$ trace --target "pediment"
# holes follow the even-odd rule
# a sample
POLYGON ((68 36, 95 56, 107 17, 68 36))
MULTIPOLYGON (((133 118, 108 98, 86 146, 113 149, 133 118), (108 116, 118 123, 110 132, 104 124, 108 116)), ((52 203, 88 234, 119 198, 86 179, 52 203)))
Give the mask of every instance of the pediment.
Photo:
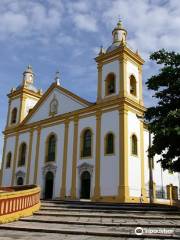
POLYGON ((40 121, 46 119, 50 118, 53 116, 61 115, 66 113, 75 111, 89 106, 93 104, 85 100, 65 89, 61 87, 55 83, 53 83, 50 88, 49 88, 27 116, 24 120, 22 124, 28 124, 40 121))

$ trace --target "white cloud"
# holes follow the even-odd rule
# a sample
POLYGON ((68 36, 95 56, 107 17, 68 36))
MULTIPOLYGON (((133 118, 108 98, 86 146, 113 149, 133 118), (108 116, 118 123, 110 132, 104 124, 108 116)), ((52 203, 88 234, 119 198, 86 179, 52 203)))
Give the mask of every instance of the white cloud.
POLYGON ((91 16, 87 14, 78 14, 74 16, 73 19, 74 22, 77 28, 79 28, 81 30, 96 32, 98 28, 97 27, 96 19, 91 16))

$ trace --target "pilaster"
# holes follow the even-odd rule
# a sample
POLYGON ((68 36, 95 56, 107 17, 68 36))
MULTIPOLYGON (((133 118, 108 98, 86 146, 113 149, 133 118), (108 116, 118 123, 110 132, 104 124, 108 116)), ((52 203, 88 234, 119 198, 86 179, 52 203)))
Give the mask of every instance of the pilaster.
POLYGON ((77 145, 78 141, 78 116, 77 116, 75 117, 74 118, 74 131, 73 146, 73 150, 72 157, 73 155, 72 166, 72 171, 71 188, 71 199, 76 199, 76 175, 77 169, 76 171, 77 163, 77 151, 78 143, 77 145))
POLYGON ((31 127, 30 132, 29 141, 29 145, 28 150, 29 148, 28 155, 27 169, 26 172, 26 184, 29 184, 29 180, 30 170, 31 163, 32 153, 32 149, 33 137, 33 133, 34 131, 31 127))
POLYGON ((37 130, 37 138, 36 149, 35 158, 35 162, 34 177, 34 184, 37 184, 37 179, 39 164, 39 154, 40 142, 41 128, 42 127, 39 127, 35 130, 37 130))
POLYGON ((119 110, 119 153, 120 151, 119 156, 119 201, 122 202, 127 202, 129 197, 129 193, 128 176, 128 111, 126 107, 124 106, 120 109, 119 110))
POLYGON ((102 112, 98 111, 97 110, 96 117, 96 150, 95 167, 95 182, 94 195, 94 199, 97 200, 100 198, 100 160, 101 144, 101 120, 102 112))
POLYGON ((5 135, 4 137, 4 142, 3 151, 2 160, 1 167, 0 182, 0 188, 2 185, 3 177, 4 167, 5 169, 5 164, 6 160, 5 162, 6 156, 6 149, 7 139, 5 135))
POLYGON ((119 74, 120 72, 119 76, 120 76, 119 82, 120 80, 119 84, 120 88, 119 86, 119 96, 122 97, 126 97, 127 95, 127 56, 126 58, 125 54, 121 54, 123 55, 119 58, 119 74))
POLYGON ((63 159, 62 175, 61 185, 60 194, 60 198, 63 199, 65 198, 66 192, 66 184, 67 168, 67 158, 68 142, 68 131, 69 127, 69 123, 68 119, 65 123, 64 141, 63 159))
POLYGON ((19 135, 20 134, 16 133, 15 142, 15 148, 14 152, 13 165, 12 173, 11 186, 13 186, 15 182, 15 175, 17 163, 18 148, 19 139, 19 135))

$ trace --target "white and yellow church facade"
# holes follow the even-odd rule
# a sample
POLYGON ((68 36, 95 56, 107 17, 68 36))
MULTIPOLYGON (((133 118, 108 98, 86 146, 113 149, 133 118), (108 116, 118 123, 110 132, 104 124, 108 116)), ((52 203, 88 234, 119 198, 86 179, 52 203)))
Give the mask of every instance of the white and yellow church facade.
POLYGON ((6 186, 36 184, 41 186, 41 198, 55 198, 76 200, 81 199, 89 199, 93 201, 112 202, 139 202, 140 197, 143 202, 149 202, 149 190, 152 185, 151 192, 154 199, 168 197, 170 187, 173 193, 173 198, 176 199, 179 191, 179 174, 161 170, 160 163, 148 158, 147 150, 150 143, 149 132, 142 119, 145 109, 143 102, 142 81, 142 66, 144 62, 138 53, 128 48, 126 40, 127 31, 122 26, 120 21, 112 32, 113 40, 112 45, 105 51, 102 47, 99 54, 96 58, 98 76, 97 91, 97 101, 93 103, 87 101, 69 91, 61 86, 61 82, 58 75, 45 93, 35 88, 34 83, 34 75, 31 65, 24 71, 22 83, 17 88, 13 88, 8 95, 9 103, 6 127, 4 131, 4 141, 2 165, 2 172, 0 182, 0 186, 6 186))

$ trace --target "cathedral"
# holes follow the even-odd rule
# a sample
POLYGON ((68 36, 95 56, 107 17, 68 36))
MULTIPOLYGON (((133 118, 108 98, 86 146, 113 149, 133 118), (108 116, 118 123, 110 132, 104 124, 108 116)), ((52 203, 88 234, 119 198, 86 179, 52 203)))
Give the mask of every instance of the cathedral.
POLYGON ((143 116, 146 109, 143 102, 142 75, 142 68, 144 61, 138 53, 133 51, 128 47, 126 30, 120 20, 112 32, 112 43, 107 49, 101 48, 99 54, 95 59, 97 66, 97 102, 90 102, 62 87, 58 72, 54 81, 44 93, 34 85, 34 73, 30 64, 24 72, 21 84, 8 93, 8 103, 7 120, 4 132, 4 143, 0 182, 0 186, 28 185, 35 184, 41 186, 41 198, 46 199, 80 200, 85 199, 92 201, 121 203, 126 202, 150 202, 151 197, 154 201, 161 203, 167 203, 171 193, 174 200, 178 199, 180 178, 178 173, 173 173, 167 170, 164 171, 156 161, 157 157, 149 160, 147 150, 153 138, 148 131, 148 127, 143 120, 143 116))

